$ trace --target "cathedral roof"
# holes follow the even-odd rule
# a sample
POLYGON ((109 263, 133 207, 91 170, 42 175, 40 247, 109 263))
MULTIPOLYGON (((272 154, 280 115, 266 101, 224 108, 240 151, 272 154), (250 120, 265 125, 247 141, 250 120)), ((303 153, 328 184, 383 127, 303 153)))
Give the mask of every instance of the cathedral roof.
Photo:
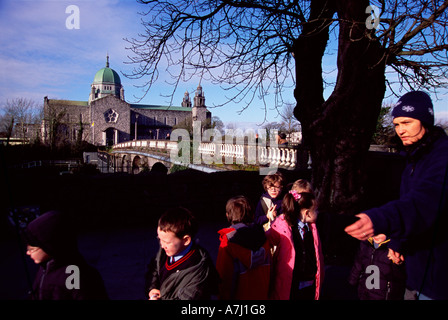
POLYGON ((48 104, 51 105, 64 105, 69 106, 67 105, 76 106, 88 106, 88 101, 78 101, 70 100, 52 99, 48 99, 48 104))
POLYGON ((121 85, 121 80, 117 72, 109 67, 109 58, 107 55, 107 58, 106 67, 99 70, 95 75, 93 83, 95 84, 104 83, 112 84, 121 85))
POLYGON ((180 111, 191 112, 192 108, 187 107, 171 106, 154 105, 138 104, 130 104, 131 108, 138 109, 149 110, 153 110, 172 111, 180 111))

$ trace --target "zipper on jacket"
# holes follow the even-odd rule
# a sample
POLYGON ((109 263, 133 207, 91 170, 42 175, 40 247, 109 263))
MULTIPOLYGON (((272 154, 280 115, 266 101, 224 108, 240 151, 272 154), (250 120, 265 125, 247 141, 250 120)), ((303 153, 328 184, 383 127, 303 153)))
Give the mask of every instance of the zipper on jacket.
POLYGON ((374 257, 376 250, 373 246, 370 259, 370 265, 372 265, 374 260, 374 257))
POLYGON ((39 300, 43 300, 42 288, 45 276, 46 276, 46 269, 43 268, 43 270, 42 275, 40 280, 38 294, 39 300))
POLYGON ((389 296, 391 288, 390 287, 390 281, 388 281, 387 284, 387 288, 385 300, 389 300, 389 296))

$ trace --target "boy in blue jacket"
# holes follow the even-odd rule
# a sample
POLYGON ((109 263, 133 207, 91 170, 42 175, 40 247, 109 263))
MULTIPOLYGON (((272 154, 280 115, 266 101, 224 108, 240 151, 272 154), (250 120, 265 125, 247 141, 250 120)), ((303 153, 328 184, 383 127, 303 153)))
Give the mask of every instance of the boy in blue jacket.
POLYGON ((281 214, 281 206, 283 198, 284 176, 279 172, 275 173, 267 176, 263 179, 262 184, 265 191, 260 198, 256 208, 255 213, 254 222, 263 226, 266 231, 270 228, 270 223, 275 219, 277 215, 281 214))

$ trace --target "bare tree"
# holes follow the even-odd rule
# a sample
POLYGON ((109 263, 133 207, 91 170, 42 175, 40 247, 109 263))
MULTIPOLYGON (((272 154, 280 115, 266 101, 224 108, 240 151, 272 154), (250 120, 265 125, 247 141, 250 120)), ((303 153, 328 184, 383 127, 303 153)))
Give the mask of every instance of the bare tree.
POLYGON ((14 112, 14 109, 12 109, 5 104, 2 108, 1 110, 0 121, 0 131, 5 138, 7 139, 6 144, 8 145, 13 132, 14 126, 16 120, 14 112))
POLYGON ((294 105, 290 103, 286 103, 282 110, 279 111, 279 114, 282 120, 282 125, 285 129, 284 128, 285 133, 290 134, 294 132, 297 132, 301 130, 300 122, 295 118, 294 113, 295 105, 294 105))
POLYGON ((63 122, 63 118, 66 116, 67 112, 65 109, 61 110, 50 105, 44 109, 44 126, 46 131, 45 134, 45 143, 49 144, 51 149, 55 149, 65 143, 67 126, 63 122))
POLYGON ((381 109, 376 128, 375 132, 372 138, 372 143, 378 145, 395 146, 397 141, 393 141, 395 136, 395 130, 393 126, 391 113, 395 104, 389 103, 383 105, 381 109))
POLYGON ((445 41, 447 29, 446 8, 448 1, 420 1, 416 2, 382 1, 377 3, 381 9, 381 19, 377 29, 369 29, 371 20, 365 16, 366 9, 371 8, 368 1, 311 1, 310 16, 295 44, 294 48, 297 80, 295 94, 298 103, 295 113, 302 124, 303 136, 310 149, 313 163, 313 181, 318 193, 323 210, 339 212, 357 212, 360 208, 364 187, 363 175, 365 160, 371 139, 376 126, 387 84, 393 85, 394 77, 386 80, 385 71, 392 67, 399 72, 398 84, 409 84, 413 89, 426 85, 441 84, 447 62, 445 41), (338 71, 336 83, 331 95, 325 101, 323 93, 322 60, 330 31, 330 20, 335 14, 338 18, 338 50, 337 63, 338 71), (421 82, 423 69, 431 72, 426 73, 427 80, 421 82), (422 54, 426 52, 425 59, 416 58, 415 54, 422 54), (429 41, 431 37, 435 42, 429 41), (426 47, 421 46, 426 42, 426 47))
POLYGON ((168 72, 173 78, 173 93, 179 83, 197 75, 221 85, 224 90, 237 90, 228 102, 247 102, 246 106, 261 99, 267 108, 264 98, 272 91, 276 96, 276 108, 283 104, 283 93, 289 80, 295 79, 294 95, 297 102, 294 114, 302 125, 303 139, 312 157, 312 179, 322 211, 356 213, 363 197, 363 174, 365 159, 376 125, 387 86, 394 90, 423 88, 435 90, 446 85, 447 55, 447 12, 448 0, 426 0, 414 1, 382 0, 372 1, 375 7, 367 0, 310 0, 280 1, 224 0, 219 1, 197 0, 141 0, 148 8, 141 21, 146 31, 138 38, 128 39, 133 56, 129 57, 129 63, 137 65, 127 77, 145 79, 143 86, 148 91, 162 72, 168 72), (333 47, 337 52, 337 76, 329 97, 324 99, 324 91, 328 85, 322 62, 323 57, 333 47))
POLYGON ((41 111, 39 109, 36 102, 25 98, 16 98, 11 100, 6 101, 1 108, 1 129, 7 137, 7 144, 9 143, 9 139, 14 136, 24 139, 28 138, 27 132, 30 127, 34 127, 36 123, 40 122, 39 116, 41 111))
POLYGON ((280 133, 284 133, 286 132, 286 128, 284 124, 285 123, 280 122, 282 123, 277 122, 273 121, 275 122, 268 122, 263 125, 263 128, 266 129, 268 138, 269 137, 271 136, 275 136, 274 137, 280 133))
POLYGON ((216 116, 213 116, 211 119, 211 127, 216 129, 217 130, 222 134, 224 134, 224 124, 220 118, 216 116))

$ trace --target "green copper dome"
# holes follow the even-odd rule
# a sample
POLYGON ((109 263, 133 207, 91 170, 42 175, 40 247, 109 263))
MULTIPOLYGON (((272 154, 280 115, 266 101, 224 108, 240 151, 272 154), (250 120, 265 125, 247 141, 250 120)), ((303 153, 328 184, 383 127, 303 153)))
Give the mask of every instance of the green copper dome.
POLYGON ((109 57, 107 57, 107 60, 106 67, 99 70, 96 74, 93 82, 94 84, 105 83, 115 84, 119 85, 121 84, 121 80, 117 72, 110 68, 109 67, 109 57))

